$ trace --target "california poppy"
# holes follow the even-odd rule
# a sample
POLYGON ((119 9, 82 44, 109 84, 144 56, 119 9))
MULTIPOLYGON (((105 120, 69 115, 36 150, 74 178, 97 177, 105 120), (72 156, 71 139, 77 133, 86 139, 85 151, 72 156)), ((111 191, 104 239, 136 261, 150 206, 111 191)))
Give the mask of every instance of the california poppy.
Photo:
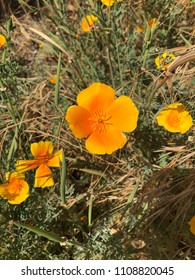
POLYGON ((93 15, 87 15, 86 17, 82 19, 81 26, 81 27, 84 32, 89 32, 93 29, 95 29, 95 23, 98 22, 98 18, 93 15))
POLYGON ((28 198, 29 194, 29 186, 27 182, 26 183, 24 174, 16 172, 7 172, 6 175, 6 183, 0 185, 0 195, 3 199, 7 199, 10 204, 19 204, 21 203, 28 198))
POLYGON ((50 77, 49 81, 50 83, 55 85, 56 84, 56 80, 57 76, 55 73, 54 75, 50 77))
POLYGON ((182 103, 174 103, 172 104, 171 104, 167 107, 161 110, 158 114, 156 118, 159 126, 163 126, 164 128, 170 132, 174 132, 175 133, 177 132, 183 134, 189 130, 193 123, 192 118, 190 114, 182 103))
MULTIPOLYGON (((155 18, 151 18, 153 19, 147 20, 147 25, 149 26, 150 30, 154 30, 156 27, 158 23, 158 20, 155 18)), ((139 33, 144 33, 146 30, 146 28, 138 26, 136 28, 136 32, 139 33)))
POLYGON ((24 172, 37 168, 35 175, 35 179, 34 186, 37 187, 43 187, 41 188, 52 186, 54 185, 54 182, 51 169, 48 167, 59 167, 62 159, 62 150, 57 151, 53 155, 53 152, 54 146, 52 142, 48 141, 42 142, 44 141, 39 141, 41 142, 31 144, 31 152, 35 159, 31 160, 21 160, 17 161, 16 166, 17 171, 22 172, 24 172))
POLYGON ((127 139, 123 132, 132 132, 137 127, 138 111, 131 98, 125 96, 121 96, 115 99, 115 93, 113 88, 105 84, 99 83, 97 82, 80 92, 77 97, 77 102, 78 106, 70 106, 67 111, 66 115, 66 119, 75 137, 80 138, 87 138, 85 144, 88 151, 93 154, 110 154, 125 145, 127 139))

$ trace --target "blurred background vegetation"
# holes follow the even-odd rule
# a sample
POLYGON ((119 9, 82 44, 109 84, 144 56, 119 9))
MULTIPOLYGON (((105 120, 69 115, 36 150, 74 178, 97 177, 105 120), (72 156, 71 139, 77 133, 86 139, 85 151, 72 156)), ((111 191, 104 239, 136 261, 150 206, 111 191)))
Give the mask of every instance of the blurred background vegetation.
POLYGON ((111 7, 106 7, 99 1, 54 0, 20 1, 0 1, 1 10, 0 31, 7 39, 7 43, 0 51, 0 183, 5 182, 5 172, 13 169, 17 160, 23 158, 30 159, 30 143, 47 140, 54 142, 57 148, 63 148, 66 161, 66 174, 64 204, 60 192, 61 170, 54 171, 55 187, 34 190, 33 185, 34 177, 32 172, 27 174, 27 180, 31 186, 29 199, 19 205, 12 205, 0 198, 0 259, 165 259, 195 259, 195 237, 189 230, 189 221, 195 213, 195 162, 194 127, 184 135, 170 133, 157 125, 155 117, 160 109, 170 103, 182 102, 195 118, 195 68, 194 59, 178 67, 169 79, 164 80, 164 73, 157 68, 153 60, 165 51, 180 56, 192 50, 195 46, 195 2, 188 0, 155 0, 123 1, 111 7), (66 109, 75 102, 77 94, 92 83, 98 81, 111 85, 115 90, 117 96, 126 95, 132 98, 140 113, 137 129, 127 136, 129 140, 124 148, 110 155, 99 156, 90 154, 86 151, 83 140, 75 139, 64 119, 66 109), (87 33, 83 32, 80 25, 82 18, 89 14, 97 15, 100 21, 98 28, 92 32, 87 33), (154 30, 148 29, 146 21, 156 17, 158 24, 154 30), (59 85, 50 83, 50 78, 58 72, 59 76, 59 85), (138 26, 148 30, 140 33, 135 31, 138 26), (52 241, 51 233, 56 234, 52 241))

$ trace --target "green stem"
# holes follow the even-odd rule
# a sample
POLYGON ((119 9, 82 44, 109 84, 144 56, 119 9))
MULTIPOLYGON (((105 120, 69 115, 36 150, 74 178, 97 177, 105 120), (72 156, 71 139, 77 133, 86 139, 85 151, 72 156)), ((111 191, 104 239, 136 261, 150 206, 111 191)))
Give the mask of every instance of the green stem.
POLYGON ((112 84, 113 88, 115 88, 115 82, 113 72, 113 67, 112 63, 111 58, 109 47, 107 47, 108 62, 111 76, 112 84))
POLYGON ((60 52, 58 60, 57 73, 56 81, 55 90, 55 96, 54 101, 56 106, 58 106, 59 100, 59 84, 60 78, 61 64, 62 56, 62 52, 60 52))
POLYGON ((66 199, 65 198, 67 190, 66 189, 66 163, 65 159, 64 152, 62 152, 62 172, 61 176, 60 191, 61 200, 64 205, 66 199))
POLYGON ((92 195, 91 194, 89 202, 88 215, 88 223, 89 231, 91 231, 92 223, 92 214, 93 204, 93 200, 94 196, 92 195))
POLYGON ((123 217, 126 212, 128 208, 132 202, 138 189, 139 185, 137 183, 134 188, 130 194, 129 196, 123 212, 123 217))

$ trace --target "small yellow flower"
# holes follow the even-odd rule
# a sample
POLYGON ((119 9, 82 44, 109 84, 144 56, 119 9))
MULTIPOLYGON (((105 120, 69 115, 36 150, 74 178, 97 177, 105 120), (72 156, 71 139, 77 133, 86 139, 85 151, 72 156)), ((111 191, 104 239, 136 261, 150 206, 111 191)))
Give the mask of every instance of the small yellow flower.
POLYGON ((55 85, 56 83, 56 79, 57 75, 55 73, 49 80, 50 83, 55 85))
POLYGON ((77 97, 77 105, 71 106, 68 109, 65 117, 75 137, 80 138, 87 138, 85 142, 86 149, 93 154, 110 154, 118 149, 123 147, 127 141, 127 139, 123 132, 131 132, 135 130, 137 126, 138 116, 139 112, 132 100, 126 96, 121 96, 115 99, 115 92, 113 88, 105 84, 97 82, 91 85, 79 93, 77 97))
POLYGON ((2 35, 0 33, 0 49, 6 42, 6 38, 2 35))
POLYGON ((39 43, 38 45, 40 49, 44 47, 44 44, 43 43, 39 43))
POLYGON ((34 186, 37 187, 43 187, 41 188, 49 187, 54 185, 54 182, 51 169, 48 167, 59 167, 62 160, 62 150, 57 151, 53 155, 53 151, 54 147, 52 142, 48 141, 42 142, 44 141, 39 141, 41 142, 31 144, 31 152, 35 159, 31 160, 21 160, 17 161, 16 166, 17 171, 20 172, 24 172, 37 168, 35 175, 35 181, 34 186))
POLYGON ((144 33, 145 32, 145 28, 138 26, 136 28, 136 32, 139 33, 144 33))
MULTIPOLYGON (((155 18, 151 18, 153 19, 148 20, 147 23, 150 29, 153 30, 155 29, 158 23, 158 20, 155 18)), ((136 29, 136 32, 139 33, 144 33, 146 30, 146 28, 138 26, 136 29)))
POLYGON ((124 1, 122 0, 101 0, 102 3, 107 6, 111 6, 115 3, 113 2, 118 2, 116 3, 124 1))
POLYGON ((171 104, 167 107, 161 110, 159 114, 158 114, 156 118, 159 126, 163 126, 164 128, 170 132, 177 133, 177 132, 183 134, 188 131, 191 127, 193 123, 193 122, 192 118, 190 114, 187 110, 182 103, 175 103, 171 104))
POLYGON ((166 52, 162 54, 162 55, 155 58, 155 63, 158 69, 163 70, 163 71, 166 70, 175 59, 176 57, 172 54, 166 53, 166 52))
POLYGON ((21 203, 28 198, 29 194, 29 187, 28 183, 24 180, 25 178, 24 174, 23 174, 16 172, 7 172, 6 175, 6 181, 8 181, 4 184, 0 185, 0 195, 3 199, 7 199, 10 204, 19 204, 21 203))
MULTIPOLYGON (((54 85, 56 84, 57 78, 57 74, 54 74, 54 75, 50 77, 49 82, 54 85)), ((59 81, 62 77, 61 75, 59 78, 59 81)))
POLYGON ((190 225, 190 229, 191 233, 195 235, 195 217, 194 215, 188 223, 190 225))
POLYGON ((86 17, 82 19, 81 26, 81 27, 84 32, 89 32, 93 29, 95 29, 95 23, 98 22, 98 18, 93 15, 87 15, 86 17))

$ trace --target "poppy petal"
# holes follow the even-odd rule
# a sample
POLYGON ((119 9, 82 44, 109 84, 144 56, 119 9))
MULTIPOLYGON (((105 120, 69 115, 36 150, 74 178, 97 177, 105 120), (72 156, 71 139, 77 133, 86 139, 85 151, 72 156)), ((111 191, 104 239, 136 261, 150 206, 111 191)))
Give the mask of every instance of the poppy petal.
POLYGON ((39 166, 39 162, 36 160, 18 160, 16 163, 16 170, 19 172, 23 173, 29 170, 31 170, 37 168, 39 166))
POLYGON ((165 109, 163 110, 158 114, 156 118, 159 126, 164 126, 164 128, 171 132, 175 132, 175 130, 177 130, 174 125, 173 127, 170 123, 171 122, 166 120, 170 119, 170 117, 171 111, 169 109, 165 109))
POLYGON ((36 171, 35 176, 35 180, 34 187, 41 187, 43 188, 53 186, 54 184, 52 173, 52 172, 49 167, 45 164, 41 164, 37 170, 36 171))
POLYGON ((122 131, 125 132, 129 132, 133 131, 137 127, 138 115, 139 114, 138 110, 133 102, 129 97, 125 96, 120 96, 119 98, 115 99, 115 100, 108 109, 107 113, 112 116, 110 120, 116 130, 122 131))
POLYGON ((83 138, 88 136, 92 131, 91 124, 92 126, 92 121, 90 120, 91 114, 85 109, 79 106, 72 106, 68 108, 66 115, 66 119, 69 124, 70 128, 75 136, 75 137, 79 138, 83 138))
POLYGON ((2 35, 0 33, 0 49, 6 42, 6 38, 2 35))
POLYGON ((185 112, 181 114, 180 133, 183 134, 187 132, 191 127, 193 124, 193 120, 190 114, 189 115, 188 111, 186 116, 185 112))
POLYGON ((59 167, 60 165, 61 160, 62 162, 62 150, 60 150, 55 153, 53 155, 47 162, 47 166, 54 167, 59 167))
POLYGON ((25 175, 21 173, 17 172, 6 172, 6 181, 10 182, 14 179, 19 179, 24 180, 25 179, 25 175))
POLYGON ((7 184, 1 184, 0 187, 0 196, 4 198, 6 192, 5 187, 6 189, 7 184))
POLYGON ((127 140, 125 136, 122 132, 116 131, 110 131, 108 132, 93 132, 87 139, 85 144, 88 151, 93 154, 110 154, 117 150, 117 149, 122 148, 125 144, 127 140))
POLYGON ((39 141, 41 142, 31 144, 31 151, 32 155, 36 158, 48 156, 48 155, 52 154, 54 146, 52 142, 50 141, 39 141))
POLYGON ((105 111, 112 103, 114 101, 115 93, 113 88, 107 85, 100 83, 94 83, 79 93, 77 97, 77 101, 78 105, 84 108, 90 112, 91 113, 98 111, 105 111))

